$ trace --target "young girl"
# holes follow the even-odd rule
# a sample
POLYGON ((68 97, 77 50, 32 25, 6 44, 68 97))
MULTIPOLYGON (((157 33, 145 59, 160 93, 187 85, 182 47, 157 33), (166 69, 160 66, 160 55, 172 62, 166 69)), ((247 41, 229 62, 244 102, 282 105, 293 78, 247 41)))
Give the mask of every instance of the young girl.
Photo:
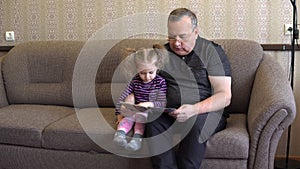
POLYGON ((144 124, 146 121, 147 116, 147 112, 136 112, 133 116, 129 117, 123 117, 120 112, 124 107, 120 106, 120 102, 131 102, 131 103, 146 107, 165 107, 166 103, 166 84, 165 80, 161 76, 157 75, 158 70, 164 65, 167 59, 166 53, 162 46, 158 45, 154 45, 152 49, 141 49, 137 51, 130 51, 135 53, 133 53, 133 57, 134 65, 130 65, 136 67, 137 74, 134 77, 130 82, 127 87, 122 93, 119 99, 119 102, 116 107, 117 122, 118 126, 114 137, 113 142, 118 145, 124 147, 128 150, 135 151, 141 148, 143 133, 144 135, 144 124), (128 144, 126 138, 126 134, 131 130, 134 125, 134 134, 130 142, 128 144), (126 100, 129 95, 134 95, 134 100, 130 101, 126 100))

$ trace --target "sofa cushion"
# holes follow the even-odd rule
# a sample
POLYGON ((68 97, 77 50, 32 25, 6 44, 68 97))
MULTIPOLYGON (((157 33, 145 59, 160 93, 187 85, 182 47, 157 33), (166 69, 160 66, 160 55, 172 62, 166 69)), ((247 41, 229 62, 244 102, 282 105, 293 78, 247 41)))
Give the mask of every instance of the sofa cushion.
POLYGON ((84 82, 79 86, 75 86, 75 88, 73 88, 73 96, 74 106, 78 108, 97 107, 101 107, 101 108, 105 107, 109 107, 110 108, 115 107, 115 104, 118 100, 122 91, 124 90, 127 84, 128 83, 97 83, 94 85, 95 89, 91 87, 89 82, 85 83, 84 82), (97 100, 95 98, 96 96, 97 100))
POLYGON ((263 57, 263 50, 260 44, 256 42, 248 40, 232 39, 219 39, 213 41, 221 45, 227 55, 231 65, 232 73, 232 93, 231 104, 225 109, 229 112, 234 113, 247 113, 253 82, 255 77, 256 71, 263 57))
POLYGON ((228 117, 227 122, 227 124, 226 129, 219 132, 215 134, 209 139, 207 143, 206 158, 211 159, 209 158, 216 159, 214 158, 231 159, 248 159, 249 148, 250 140, 246 125, 246 115, 244 114, 231 114, 229 119, 228 117))
POLYGON ((105 152, 107 153, 107 151, 95 143, 95 139, 108 139, 111 144, 116 125, 114 123, 115 119, 114 108, 100 108, 102 109, 94 108, 86 108, 84 109, 77 109, 77 114, 73 114, 57 121, 47 127, 43 133, 43 147, 48 149, 71 150, 83 151, 90 152, 90 151, 105 152), (102 121, 100 114, 104 117, 102 121), (98 110, 102 112, 98 114, 98 110), (96 110, 97 112, 93 111, 96 110))
POLYGON ((74 66, 78 55, 84 43, 85 42, 69 41, 33 41, 19 44, 10 51, 5 57, 3 61, 3 67, 2 69, 8 100, 10 104, 45 104, 69 106, 73 106, 72 97, 72 78, 74 66))
POLYGON ((41 147, 42 135, 44 129, 52 123, 64 117, 75 113, 73 108, 58 106, 34 105, 18 104, 20 105, 11 105, 1 108, 0 115, 0 143, 14 144, 19 145, 37 147, 41 147))

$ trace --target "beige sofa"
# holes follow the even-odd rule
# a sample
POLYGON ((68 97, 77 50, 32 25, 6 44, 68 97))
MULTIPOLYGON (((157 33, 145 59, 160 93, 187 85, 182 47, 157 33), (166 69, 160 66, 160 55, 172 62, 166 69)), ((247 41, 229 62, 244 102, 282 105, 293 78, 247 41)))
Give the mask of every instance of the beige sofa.
MULTIPOLYGON (((16 46, 7 54, 1 58, 0 91, 0 168, 15 169, 49 168, 68 169, 110 169, 119 168, 126 169, 151 168, 150 158, 129 158, 113 154, 110 150, 112 144, 106 144, 112 137, 114 125, 114 100, 118 92, 114 91, 113 86, 125 83, 124 79, 111 80, 118 65, 125 54, 123 49, 127 47, 151 47, 153 43, 164 43, 163 40, 130 39, 121 41, 89 42, 65 41, 47 41, 22 43, 16 46)), ((294 120, 296 111, 293 93, 286 76, 279 64, 269 56, 265 55, 260 45, 254 41, 232 39, 214 40, 223 46, 230 60, 232 68, 232 103, 225 109, 231 113, 228 122, 226 129, 214 135, 208 142, 206 157, 201 168, 224 169, 273 169, 274 157, 279 140, 283 132, 294 120)))

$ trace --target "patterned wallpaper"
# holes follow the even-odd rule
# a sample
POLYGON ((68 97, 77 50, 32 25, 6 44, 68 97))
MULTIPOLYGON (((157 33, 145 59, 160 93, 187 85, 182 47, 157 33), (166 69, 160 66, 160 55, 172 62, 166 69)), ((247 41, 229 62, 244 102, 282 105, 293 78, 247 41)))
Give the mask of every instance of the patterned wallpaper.
MULTIPOLYGON (((169 12, 178 7, 187 7, 194 11, 198 16, 201 35, 209 39, 220 38, 234 38, 255 40, 261 43, 290 43, 290 36, 283 35, 283 25, 286 23, 292 23, 292 6, 289 0, 186 0, 82 0, 0 0, 0 46, 14 45, 22 42, 36 40, 87 40, 97 35, 102 38, 113 39, 127 37, 140 33, 150 33, 150 38, 154 36, 151 33, 159 32, 163 34, 166 30, 166 18, 169 12), (15 42, 6 42, 4 37, 5 31, 15 31, 15 42)), ((289 68, 289 52, 281 52, 279 53, 271 53, 279 62, 288 73, 289 68)), ((296 146, 300 140, 297 136, 294 135, 292 140, 295 144, 291 154, 300 156, 300 146, 296 146)), ((278 154, 285 154, 285 141, 283 136, 283 140, 279 147, 278 154)), ((296 82, 300 83, 299 77, 296 82)))
MULTIPOLYGON (((9 45, 31 40, 60 40, 64 39, 71 40, 85 40, 91 38, 95 32, 108 24, 119 20, 125 17, 128 17, 125 24, 116 26, 104 33, 106 38, 116 38, 115 33, 121 31, 126 27, 126 33, 131 33, 135 31, 137 25, 134 26, 130 25, 134 21, 129 17, 140 13, 151 16, 143 22, 144 26, 138 25, 146 32, 153 32, 159 26, 153 24, 156 20, 161 20, 162 17, 155 18, 155 13, 168 16, 167 15, 171 10, 177 7, 186 7, 192 9, 197 15, 199 19, 199 26, 201 31, 201 35, 208 38, 238 38, 255 40, 261 43, 285 43, 289 42, 289 36, 283 35, 283 23, 292 23, 292 7, 289 0, 215 0, 211 1, 199 0, 146 0, 144 1, 138 0, 41 0, 0 0, 0 45, 9 45), (4 36, 5 31, 14 30, 16 42, 6 42, 4 36)), ((165 23, 158 25, 164 29, 165 23)))

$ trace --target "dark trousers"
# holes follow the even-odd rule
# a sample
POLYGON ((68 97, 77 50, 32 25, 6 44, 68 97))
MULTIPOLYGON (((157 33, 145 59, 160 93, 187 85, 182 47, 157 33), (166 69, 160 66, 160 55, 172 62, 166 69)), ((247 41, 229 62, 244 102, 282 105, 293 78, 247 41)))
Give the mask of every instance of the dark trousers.
MULTIPOLYGON (((178 133, 184 136, 180 142, 177 146, 159 154, 151 157, 152 164, 154 169, 199 169, 202 161, 204 157, 206 148, 206 142, 199 142, 199 137, 204 124, 208 114, 203 114, 195 116, 193 120, 192 125, 186 125, 189 122, 179 123, 173 127, 175 122, 174 118, 164 113, 155 120, 151 122, 146 124, 146 137, 151 137, 159 135, 162 133, 164 133, 164 140, 153 141, 149 143, 150 148, 149 149, 154 151, 158 151, 166 146, 170 146, 173 142, 173 134, 178 133), (164 132, 170 128, 171 125, 174 130, 166 132, 164 132)), ((222 117, 216 131, 218 131, 224 128, 226 124, 226 118, 222 117)))

